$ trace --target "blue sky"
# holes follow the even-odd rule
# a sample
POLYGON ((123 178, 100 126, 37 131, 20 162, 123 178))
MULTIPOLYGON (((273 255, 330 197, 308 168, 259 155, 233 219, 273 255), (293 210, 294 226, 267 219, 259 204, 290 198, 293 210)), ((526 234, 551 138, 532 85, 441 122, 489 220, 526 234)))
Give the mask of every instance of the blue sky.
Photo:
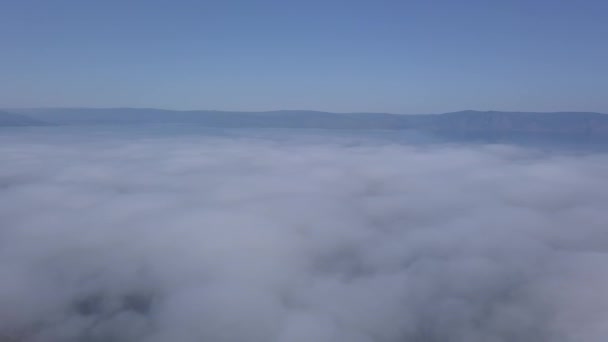
POLYGON ((608 112, 608 1, 506 0, 335 1, 155 0, 0 0, 0 107, 79 106, 104 107, 155 107, 173 109, 271 110, 276 109, 310 109, 334 111, 373 111, 403 113, 429 113, 471 109, 550 111, 567 110, 608 112))

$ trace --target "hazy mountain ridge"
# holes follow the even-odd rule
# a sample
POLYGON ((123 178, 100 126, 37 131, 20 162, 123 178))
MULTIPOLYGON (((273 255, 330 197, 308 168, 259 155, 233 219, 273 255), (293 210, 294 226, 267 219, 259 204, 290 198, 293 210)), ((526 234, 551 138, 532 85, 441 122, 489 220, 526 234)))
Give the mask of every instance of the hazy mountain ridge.
POLYGON ((20 126, 37 125, 41 125, 46 124, 45 122, 38 120, 26 115, 4 111, 0 111, 0 126, 20 126))
POLYGON ((406 115, 383 113, 336 113, 300 110, 291 110, 248 112, 238 112, 203 110, 180 111, 156 109, 117 108, 65 108, 61 109, 20 109, 7 114, 24 119, 22 123, 26 124, 28 118, 33 124, 43 122, 67 125, 92 124, 195 124, 213 127, 313 128, 322 129, 365 129, 416 130, 450 138, 467 139, 499 140, 517 138, 544 138, 583 141, 608 141, 608 115, 594 112, 556 112, 552 113, 526 112, 476 111, 470 110, 440 114, 418 115, 406 115))

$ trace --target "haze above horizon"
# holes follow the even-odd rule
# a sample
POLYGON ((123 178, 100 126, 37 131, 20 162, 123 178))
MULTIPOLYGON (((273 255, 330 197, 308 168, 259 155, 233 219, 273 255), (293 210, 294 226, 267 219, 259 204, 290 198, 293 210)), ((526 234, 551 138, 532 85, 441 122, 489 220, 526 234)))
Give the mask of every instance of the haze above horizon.
POLYGON ((603 92, 608 86, 608 46, 604 42, 608 32, 608 3, 600 0, 557 2, 547 0, 506 2, 473 0, 453 1, 320 1, 294 2, 270 1, 220 1, 169 0, 85 2, 73 0, 0 2, 0 75, 0 108, 21 107, 139 107, 181 110, 212 109, 231 111, 259 111, 303 108, 331 112, 443 113, 467 109, 510 111, 571 111, 608 112, 608 99, 603 92))

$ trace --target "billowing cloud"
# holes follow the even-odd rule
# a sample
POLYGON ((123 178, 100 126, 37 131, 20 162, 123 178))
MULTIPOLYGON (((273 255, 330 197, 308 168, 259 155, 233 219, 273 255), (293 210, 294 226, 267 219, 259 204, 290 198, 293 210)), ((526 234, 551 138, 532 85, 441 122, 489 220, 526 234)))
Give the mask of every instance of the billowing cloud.
POLYGON ((528 341, 601 342, 608 336, 608 233, 608 155, 549 154, 535 150, 504 146, 411 146, 374 140, 327 139, 313 136, 285 138, 187 136, 122 138, 105 136, 81 138, 55 135, 51 138, 18 134, 2 138, 0 157, 0 341, 74 341, 363 342, 483 342, 528 341))

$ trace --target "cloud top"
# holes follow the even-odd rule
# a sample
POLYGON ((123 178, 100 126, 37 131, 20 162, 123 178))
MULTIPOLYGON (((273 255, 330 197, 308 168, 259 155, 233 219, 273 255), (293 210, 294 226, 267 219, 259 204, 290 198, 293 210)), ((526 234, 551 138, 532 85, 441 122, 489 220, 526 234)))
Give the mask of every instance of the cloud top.
POLYGON ((608 301, 603 294, 608 284, 607 185, 608 157, 602 154, 584 155, 551 154, 507 146, 413 146, 386 142, 302 137, 267 139, 256 137, 187 136, 120 138, 105 136, 82 138, 51 138, 14 135, 2 138, 0 153, 0 338, 17 341, 236 341, 475 342, 531 341, 600 342, 608 333, 608 301))

